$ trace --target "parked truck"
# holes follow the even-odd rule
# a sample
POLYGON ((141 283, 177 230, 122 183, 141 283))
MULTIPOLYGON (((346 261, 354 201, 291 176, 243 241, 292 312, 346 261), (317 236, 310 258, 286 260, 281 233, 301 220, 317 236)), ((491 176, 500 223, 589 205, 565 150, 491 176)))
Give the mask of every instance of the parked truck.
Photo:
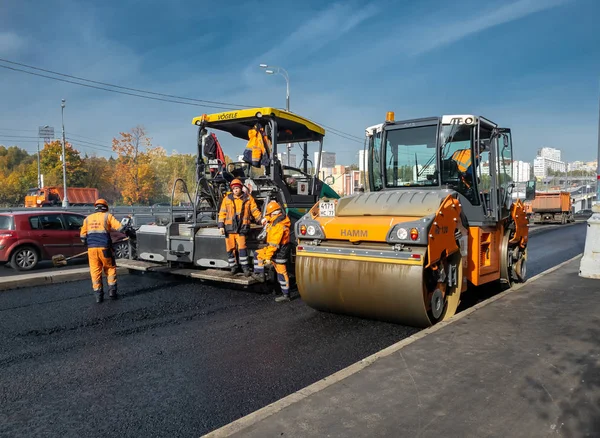
POLYGON ((532 209, 532 200, 527 200, 523 203, 524 207, 524 210, 528 221, 529 221, 533 212, 532 209))
POLYGON ((574 218, 572 210, 572 199, 570 193, 566 191, 558 192, 537 192, 535 198, 531 204, 531 217, 535 224, 550 223, 555 223, 564 224, 574 222, 574 218))
MULTIPOLYGON (((34 188, 29 190, 25 198, 25 207, 47 207, 60 206, 64 198, 64 191, 63 187, 51 186, 53 187, 34 188)), ((70 206, 86 206, 93 205, 95 201, 99 198, 99 191, 95 188, 83 188, 67 187, 68 202, 70 206)))

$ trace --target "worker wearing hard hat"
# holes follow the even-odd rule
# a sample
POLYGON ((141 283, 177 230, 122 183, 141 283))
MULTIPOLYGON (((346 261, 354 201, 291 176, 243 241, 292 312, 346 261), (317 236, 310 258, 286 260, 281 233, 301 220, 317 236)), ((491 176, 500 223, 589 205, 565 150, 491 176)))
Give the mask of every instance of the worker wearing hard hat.
POLYGON ((291 223, 289 218, 283 212, 280 205, 275 201, 270 201, 266 208, 265 216, 268 221, 266 239, 267 246, 255 252, 254 265, 254 271, 256 279, 262 282, 265 282, 264 266, 273 264, 282 293, 283 294, 275 299, 279 302, 290 300, 289 296, 290 282, 286 267, 290 251, 290 229, 291 223))
POLYGON ((251 215, 257 222, 267 223, 265 219, 261 219, 261 214, 253 197, 247 193, 243 193, 243 183, 237 178, 230 182, 231 193, 227 194, 222 202, 218 217, 218 227, 221 233, 226 236, 226 249, 228 253, 229 261, 229 265, 233 275, 238 271, 238 261, 236 257, 236 251, 239 258, 239 262, 245 275, 250 276, 251 274, 248 262, 248 258, 246 242, 246 235, 250 228, 250 219, 251 215))
POLYGON ((80 231, 80 237, 82 242, 88 249, 88 256, 93 290, 95 294, 97 303, 101 303, 104 297, 102 275, 103 271, 107 278, 109 296, 112 300, 117 298, 117 278, 115 258, 112 246, 111 231, 117 231, 122 232, 124 228, 121 224, 113 215, 108 212, 108 204, 106 200, 102 199, 98 199, 94 204, 95 212, 85 218, 80 231))

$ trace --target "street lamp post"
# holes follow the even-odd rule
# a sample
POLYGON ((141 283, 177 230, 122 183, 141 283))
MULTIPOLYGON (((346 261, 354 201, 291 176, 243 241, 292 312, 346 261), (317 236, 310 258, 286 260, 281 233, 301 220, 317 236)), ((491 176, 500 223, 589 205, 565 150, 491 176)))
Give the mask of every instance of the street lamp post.
MULTIPOLYGON (((270 75, 275 74, 280 74, 285 78, 286 82, 286 111, 290 112, 290 91, 289 76, 288 72, 284 69, 280 67, 276 66, 270 66, 267 64, 260 64, 259 67, 265 69, 265 73, 270 75)), ((287 165, 290 166, 290 154, 292 145, 288 143, 287 148, 287 165)))
POLYGON ((62 207, 66 208, 69 207, 69 204, 67 192, 66 171, 66 167, 65 138, 64 117, 65 99, 62 99, 61 106, 62 130, 62 153, 63 175, 63 191, 64 189, 63 196, 62 207))
POLYGON ((37 169, 38 173, 37 176, 37 185, 38 189, 41 188, 41 177, 40 158, 39 140, 39 136, 38 135, 37 144, 37 169))
POLYGON ((596 204, 600 205, 600 93, 599 96, 599 109, 598 130, 598 144, 597 165, 597 180, 596 178, 597 189, 596 204))
POLYGON ((38 128, 38 146, 37 144, 38 150, 37 156, 38 172, 38 188, 42 188, 41 165, 40 146, 39 142, 40 138, 44 138, 44 145, 50 138, 54 137, 54 128, 49 127, 49 125, 45 125, 38 128))

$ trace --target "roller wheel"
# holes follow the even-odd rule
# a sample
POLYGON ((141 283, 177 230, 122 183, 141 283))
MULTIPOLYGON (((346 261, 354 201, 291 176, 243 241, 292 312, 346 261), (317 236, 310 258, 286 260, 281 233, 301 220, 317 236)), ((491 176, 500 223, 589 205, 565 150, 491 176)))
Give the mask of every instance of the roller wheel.
POLYGON ((427 310, 428 316, 432 324, 450 318, 455 314, 460 302, 460 294, 462 286, 462 259, 459 251, 448 258, 444 257, 436 264, 435 268, 427 268, 424 272, 424 303, 427 310), (449 282, 450 276, 455 280, 449 282))
POLYGON ((511 288, 515 283, 524 282, 526 278, 527 268, 527 248, 523 249, 516 245, 510 245, 509 242, 515 230, 509 228, 505 234, 502 241, 500 250, 501 264, 501 280, 500 278, 501 289, 504 290, 511 288))

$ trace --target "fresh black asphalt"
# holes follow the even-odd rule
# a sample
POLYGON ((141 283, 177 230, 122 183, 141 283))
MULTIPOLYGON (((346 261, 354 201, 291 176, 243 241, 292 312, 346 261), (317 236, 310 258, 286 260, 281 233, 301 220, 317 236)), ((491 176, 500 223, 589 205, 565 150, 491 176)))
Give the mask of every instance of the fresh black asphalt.
MULTIPOLYGON (((296 391, 416 332, 414 328, 343 316, 317 312, 296 299, 289 303, 275 303, 270 295, 210 286, 181 278, 156 275, 132 275, 119 277, 121 299, 96 305, 88 281, 0 292, 0 436, 121 437, 197 437, 296 391)), ((585 224, 542 230, 530 236, 528 273, 530 277, 582 252, 585 239, 585 224)))

